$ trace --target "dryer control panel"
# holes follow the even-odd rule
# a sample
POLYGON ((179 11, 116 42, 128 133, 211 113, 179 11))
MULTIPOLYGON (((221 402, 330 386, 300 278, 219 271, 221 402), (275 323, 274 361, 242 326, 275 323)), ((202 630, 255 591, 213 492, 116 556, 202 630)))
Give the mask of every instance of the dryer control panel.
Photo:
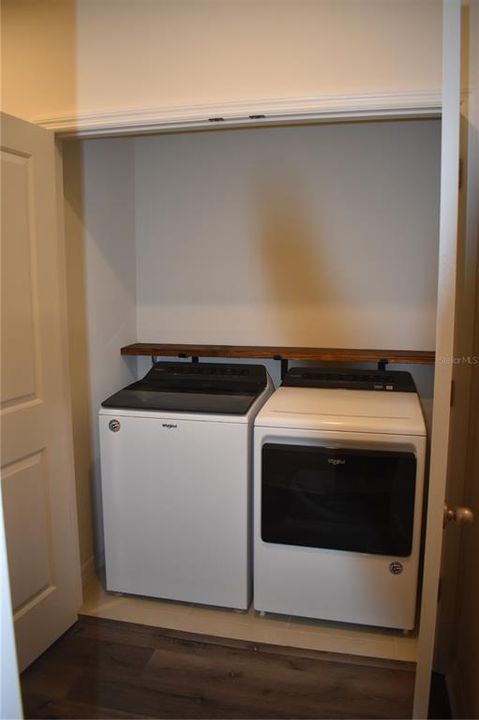
POLYGON ((414 381, 410 373, 402 371, 375 371, 337 368, 331 369, 294 367, 289 370, 282 383, 283 387, 301 387, 358 390, 369 390, 391 392, 409 392, 416 393, 417 391, 414 381))

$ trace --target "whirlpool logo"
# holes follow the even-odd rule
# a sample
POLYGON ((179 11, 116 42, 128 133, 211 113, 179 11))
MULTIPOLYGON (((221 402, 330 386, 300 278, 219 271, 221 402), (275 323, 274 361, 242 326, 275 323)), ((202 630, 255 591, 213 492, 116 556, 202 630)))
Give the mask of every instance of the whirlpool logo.
POLYGON ((328 458, 328 464, 330 464, 334 466, 343 465, 347 464, 345 459, 335 458, 328 458))
POLYGON ((169 429, 175 429, 177 428, 177 424, 169 423, 162 423, 162 427, 169 429))

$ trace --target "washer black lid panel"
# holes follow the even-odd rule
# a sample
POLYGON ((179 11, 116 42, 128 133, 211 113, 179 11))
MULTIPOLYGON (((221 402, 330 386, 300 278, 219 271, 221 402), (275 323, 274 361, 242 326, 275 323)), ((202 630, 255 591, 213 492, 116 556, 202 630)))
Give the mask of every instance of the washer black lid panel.
POLYGON ((417 392, 414 381, 410 373, 402 371, 379 371, 337 368, 333 369, 295 367, 289 370, 282 383, 283 387, 302 387, 359 390, 367 390, 397 392, 417 392))
POLYGON ((267 384, 267 376, 264 366, 220 363, 182 363, 165 361, 156 363, 143 379, 130 385, 109 397, 101 404, 105 407, 131 409, 221 414, 244 415, 267 384))

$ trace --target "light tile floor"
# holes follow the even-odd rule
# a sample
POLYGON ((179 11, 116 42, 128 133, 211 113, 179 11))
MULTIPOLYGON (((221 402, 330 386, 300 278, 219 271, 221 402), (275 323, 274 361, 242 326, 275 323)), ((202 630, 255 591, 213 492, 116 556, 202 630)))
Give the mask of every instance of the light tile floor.
POLYGON ((246 612, 140 597, 105 592, 103 577, 93 575, 84 584, 84 603, 80 612, 86 615, 222 637, 338 653, 414 662, 416 658, 417 638, 412 634, 405 635, 400 631, 390 630, 271 614, 262 617, 251 608, 246 612))

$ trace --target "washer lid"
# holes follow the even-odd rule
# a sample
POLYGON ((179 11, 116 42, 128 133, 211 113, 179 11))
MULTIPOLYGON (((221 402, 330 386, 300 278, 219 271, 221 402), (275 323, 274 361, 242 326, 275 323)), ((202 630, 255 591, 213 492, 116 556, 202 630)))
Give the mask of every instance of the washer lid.
POLYGON ((102 407, 153 411, 241 415, 245 415, 256 399, 264 390, 267 384, 267 375, 264 366, 256 365, 217 363, 184 363, 164 361, 156 363, 143 379, 120 390, 102 402, 102 407))
POLYGON ((386 393, 378 391, 331 389, 319 389, 296 387, 280 387, 270 397, 257 416, 254 425, 260 427, 287 428, 401 435, 427 435, 421 407, 417 394, 409 392, 386 393))

